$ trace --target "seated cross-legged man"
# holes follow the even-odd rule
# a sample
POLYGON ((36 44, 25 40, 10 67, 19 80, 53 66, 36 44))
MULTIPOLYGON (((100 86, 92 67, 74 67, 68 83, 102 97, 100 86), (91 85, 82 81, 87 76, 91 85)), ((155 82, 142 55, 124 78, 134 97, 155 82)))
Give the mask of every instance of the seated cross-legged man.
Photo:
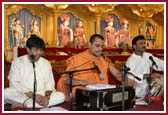
POLYGON ((31 35, 31 37, 27 40, 26 45, 28 54, 25 55, 20 57, 13 61, 11 67, 8 78, 9 80, 9 87, 5 89, 4 94, 5 103, 7 103, 12 104, 12 108, 21 107, 26 107, 30 108, 34 105, 33 104, 34 81, 36 81, 36 85, 35 87, 36 91, 35 98, 35 107, 37 108, 42 107, 46 107, 56 105, 62 103, 65 99, 65 95, 61 92, 56 91, 55 86, 55 84, 53 76, 52 68, 49 62, 41 56, 45 47, 45 44, 43 40, 39 37, 35 35, 31 35), (35 70, 35 75, 34 73, 35 70))

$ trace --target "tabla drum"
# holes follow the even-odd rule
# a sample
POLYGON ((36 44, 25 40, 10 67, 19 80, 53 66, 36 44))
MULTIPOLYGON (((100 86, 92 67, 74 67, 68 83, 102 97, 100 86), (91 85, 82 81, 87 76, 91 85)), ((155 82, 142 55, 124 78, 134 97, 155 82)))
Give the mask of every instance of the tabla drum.
POLYGON ((164 88, 164 81, 163 77, 159 78, 152 78, 151 84, 150 95, 153 96, 159 96, 163 94, 164 88))

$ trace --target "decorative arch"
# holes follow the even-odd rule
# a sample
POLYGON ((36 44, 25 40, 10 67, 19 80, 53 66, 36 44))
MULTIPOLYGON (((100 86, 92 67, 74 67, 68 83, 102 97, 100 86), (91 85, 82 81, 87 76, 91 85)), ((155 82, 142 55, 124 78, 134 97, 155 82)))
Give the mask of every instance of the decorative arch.
POLYGON ((31 21, 34 19, 36 19, 38 23, 39 28, 41 28, 41 18, 39 16, 35 15, 32 14, 28 9, 24 8, 23 8, 19 10, 18 11, 18 12, 10 14, 9 16, 8 14, 8 43, 10 48, 16 47, 14 46, 16 45, 14 37, 12 32, 13 32, 10 28, 10 24, 12 19, 16 18, 19 19, 24 26, 23 33, 24 38, 29 31, 30 31, 31 27, 31 21))

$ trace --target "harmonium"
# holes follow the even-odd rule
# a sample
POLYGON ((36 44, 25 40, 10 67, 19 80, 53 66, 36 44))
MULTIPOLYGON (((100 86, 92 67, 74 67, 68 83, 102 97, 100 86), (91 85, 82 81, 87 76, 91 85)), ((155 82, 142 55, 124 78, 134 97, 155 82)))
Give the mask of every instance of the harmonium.
POLYGON ((76 107, 75 107, 77 111, 118 111, 127 110, 133 108, 135 104, 135 92, 133 88, 129 86, 125 86, 124 89, 124 91, 122 85, 115 85, 101 84, 97 84, 95 85, 90 85, 86 86, 86 89, 76 89, 76 107))

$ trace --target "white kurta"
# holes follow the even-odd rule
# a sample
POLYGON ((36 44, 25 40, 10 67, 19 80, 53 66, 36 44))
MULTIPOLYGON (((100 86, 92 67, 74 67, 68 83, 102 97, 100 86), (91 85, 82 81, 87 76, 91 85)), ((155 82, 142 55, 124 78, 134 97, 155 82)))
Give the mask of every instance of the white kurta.
MULTIPOLYGON (((13 61, 11 67, 8 78, 9 78, 10 82, 9 86, 10 87, 5 89, 5 101, 12 104, 15 103, 23 103, 27 98, 27 96, 23 93, 31 91, 33 92, 34 82, 34 74, 33 65, 28 58, 28 55, 23 55, 25 56, 22 56, 13 61)), ((37 83, 37 87, 36 94, 38 94, 45 95, 45 91, 48 90, 52 90, 53 92, 51 95, 49 102, 49 106, 61 103, 65 100, 65 98, 64 94, 60 92, 56 92, 55 88, 55 84, 54 80, 51 66, 49 62, 45 59, 41 57, 40 58, 36 63, 35 61, 35 68, 37 83)), ((25 106, 31 107, 32 100, 25 106)), ((35 105, 38 106, 38 104, 35 105)))
POLYGON ((163 71, 164 71, 164 64, 163 60, 161 60, 158 58, 153 56, 152 54, 144 52, 143 55, 144 56, 139 56, 134 53, 129 57, 126 63, 126 66, 130 68, 130 71, 129 72, 133 73, 133 74, 141 79, 141 81, 138 80, 133 77, 134 76, 128 75, 129 80, 130 79, 131 79, 135 80, 138 84, 138 85, 135 90, 137 98, 138 97, 144 97, 146 94, 147 83, 146 78, 144 81, 143 79, 143 75, 146 74, 150 74, 150 67, 152 67, 152 62, 149 58, 149 56, 152 56, 154 61, 155 61, 158 67, 157 69, 154 65, 153 68, 154 70, 163 71))

